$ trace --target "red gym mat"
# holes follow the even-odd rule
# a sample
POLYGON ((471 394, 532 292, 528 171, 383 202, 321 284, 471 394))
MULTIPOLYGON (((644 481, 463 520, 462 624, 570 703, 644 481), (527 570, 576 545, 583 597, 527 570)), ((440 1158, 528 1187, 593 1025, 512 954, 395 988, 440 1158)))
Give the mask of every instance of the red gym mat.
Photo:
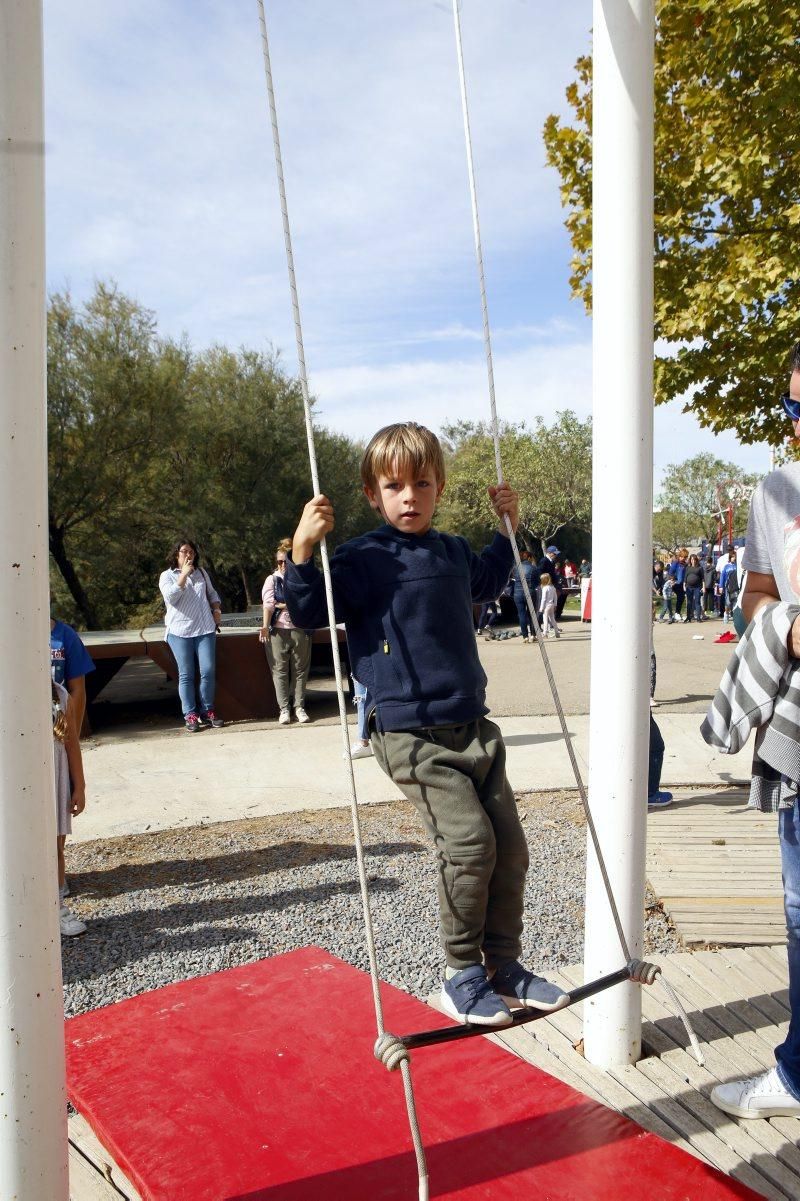
MULTIPOLYGON (((369 977, 317 948, 309 948, 240 968, 176 984, 69 1020, 66 1024, 69 1097, 147 1201, 412 1201, 417 1197, 417 1173, 408 1127, 400 1073, 390 1073, 373 1058, 374 1015, 369 977)), ((612 1201, 644 1190, 649 1201, 673 1201, 754 1198, 756 1194, 480 1037, 412 1053, 413 1081, 430 1174, 432 1198, 564 1201, 612 1201)), ((447 1019, 398 990, 383 986, 386 1028, 398 1035, 449 1024, 447 1019)))

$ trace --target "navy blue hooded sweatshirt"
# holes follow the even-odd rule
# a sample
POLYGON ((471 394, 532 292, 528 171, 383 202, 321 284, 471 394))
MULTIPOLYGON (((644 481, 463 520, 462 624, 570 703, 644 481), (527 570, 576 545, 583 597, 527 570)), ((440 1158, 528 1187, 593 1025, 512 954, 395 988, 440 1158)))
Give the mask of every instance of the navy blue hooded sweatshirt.
MULTIPOLYGON (((485 696, 486 678, 477 653, 471 604, 495 599, 505 586, 514 557, 509 539, 498 533, 488 547, 476 556, 464 538, 431 530, 423 535, 405 533, 388 524, 338 547, 330 562, 336 618, 346 626, 353 675, 367 688, 375 708, 378 729, 387 731, 468 723, 486 714, 485 696)), ((323 577, 311 560, 298 566, 287 556, 285 583, 286 604, 293 623, 302 629, 327 625, 323 577)))

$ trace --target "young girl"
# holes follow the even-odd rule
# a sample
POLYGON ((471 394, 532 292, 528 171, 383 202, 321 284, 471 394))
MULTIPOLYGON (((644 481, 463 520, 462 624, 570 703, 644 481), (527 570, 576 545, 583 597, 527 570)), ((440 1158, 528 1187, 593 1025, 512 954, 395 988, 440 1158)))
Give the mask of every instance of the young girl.
POLYGON ((311 658, 311 635, 306 631, 295 627, 286 608, 284 586, 287 553, 291 548, 291 540, 283 539, 277 547, 274 572, 265 579, 262 591, 263 616, 259 639, 263 643, 272 676, 280 712, 278 720, 281 725, 291 722, 291 703, 293 699, 296 718, 300 724, 307 724, 310 719, 305 708, 305 696, 311 658))
POLYGON ((541 628, 545 637, 549 637, 551 632, 559 639, 561 632, 556 622, 555 613, 558 595, 549 573, 545 572, 540 576, 541 594, 540 604, 541 612, 541 628))
POLYGON ((60 905, 60 927, 62 936, 70 937, 82 934, 86 931, 86 924, 75 916, 63 901, 66 890, 64 850, 66 836, 71 832, 71 819, 85 809, 85 782, 78 731, 68 715, 69 695, 63 686, 52 681, 51 685, 54 747, 56 812, 57 820, 57 864, 60 905))

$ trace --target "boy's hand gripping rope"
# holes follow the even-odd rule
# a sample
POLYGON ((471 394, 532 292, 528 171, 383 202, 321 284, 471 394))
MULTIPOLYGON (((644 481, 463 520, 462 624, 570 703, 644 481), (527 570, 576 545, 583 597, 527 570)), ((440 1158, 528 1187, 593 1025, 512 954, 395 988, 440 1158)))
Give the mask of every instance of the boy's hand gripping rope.
MULTIPOLYGON (((564 739, 611 912, 625 961, 629 965, 632 960, 609 878, 568 727, 528 584, 521 569, 521 560, 510 518, 505 515, 506 530, 511 543, 515 565, 539 648, 564 739)), ((465 74, 459 12, 459 0, 452 0, 454 23, 473 225, 474 241, 482 309, 484 346, 486 359, 493 445, 498 484, 503 481, 493 368, 490 326, 484 271, 465 74)), ((678 1001, 679 1015, 683 1021, 699 1064, 704 1063, 699 1045, 683 1008, 678 1001)), ((668 989, 668 995, 677 1002, 674 990, 668 989)))
MULTIPOLYGON (((379 1040, 385 1035, 379 980, 353 766, 350 754, 344 689, 327 546, 324 537, 320 546, 344 755, 348 767, 350 787, 350 804, 374 1006, 379 1040)), ((257 0, 268 99, 283 226, 286 257, 292 305, 312 483, 314 494, 319 495, 320 489, 301 322, 285 187, 264 5, 263 0, 257 0)), ((428 1201, 429 1192, 427 1166, 416 1111, 409 1058, 405 1052, 405 1058, 392 1065, 401 1067, 408 1116, 418 1169, 419 1201, 428 1201)))

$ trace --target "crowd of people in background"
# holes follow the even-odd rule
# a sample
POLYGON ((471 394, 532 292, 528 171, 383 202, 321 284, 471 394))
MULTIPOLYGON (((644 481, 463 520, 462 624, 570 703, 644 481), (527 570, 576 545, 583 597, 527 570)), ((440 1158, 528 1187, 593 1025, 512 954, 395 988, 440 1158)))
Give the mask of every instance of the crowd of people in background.
POLYGON ((741 581, 735 548, 719 556, 708 553, 703 557, 682 547, 671 555, 653 560, 652 593, 658 608, 656 620, 671 624, 677 622, 701 622, 718 617, 726 624, 732 621, 733 610, 738 599, 741 581))
POLYGON ((517 610, 520 634, 526 643, 536 637, 530 616, 525 590, 526 585, 535 607, 540 627, 544 636, 560 637, 561 631, 558 622, 570 592, 578 588, 581 580, 591 578, 591 564, 583 557, 578 567, 570 559, 562 559, 559 548, 551 544, 538 563, 534 563, 530 550, 520 549, 520 565, 513 567, 507 584, 501 595, 481 607, 477 623, 477 632, 489 638, 494 636, 492 630, 502 619, 502 600, 504 596, 513 600, 517 610))

